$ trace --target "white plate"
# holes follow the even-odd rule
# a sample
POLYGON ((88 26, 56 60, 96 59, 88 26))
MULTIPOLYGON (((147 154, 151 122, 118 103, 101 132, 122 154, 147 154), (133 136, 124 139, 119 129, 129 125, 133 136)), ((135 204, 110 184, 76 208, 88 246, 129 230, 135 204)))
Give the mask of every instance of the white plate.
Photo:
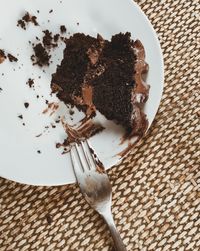
MULTIPOLYGON (((45 99, 56 101, 56 98, 50 96, 50 86, 51 74, 56 70, 56 65, 62 57, 63 46, 55 50, 53 54, 54 63, 44 73, 37 67, 33 67, 29 57, 33 53, 28 41, 34 41, 36 36, 42 37, 42 30, 48 29, 55 33, 58 32, 60 24, 64 24, 71 33, 82 32, 95 36, 98 32, 105 38, 110 39, 112 35, 121 32, 131 31, 133 39, 140 39, 145 47, 146 53, 146 60, 150 67, 147 79, 148 84, 151 86, 149 99, 145 107, 145 111, 151 125, 158 108, 162 94, 164 80, 162 55, 158 39, 150 23, 139 7, 132 0, 53 0, 49 1, 45 0, 0 0, 1 7, 0 24, 0 47, 17 56, 19 60, 17 63, 11 63, 6 61, 0 65, 0 87, 4 89, 0 94, 0 113, 1 117, 0 128, 0 176, 22 183, 37 185, 60 185, 74 182, 75 180, 70 160, 68 154, 62 155, 60 150, 55 148, 56 142, 62 142, 65 137, 65 133, 61 125, 58 125, 56 129, 50 129, 44 133, 41 137, 35 137, 43 131, 45 126, 49 125, 59 114, 69 114, 66 108, 60 101, 60 109, 52 116, 42 114, 42 111, 46 108, 45 99), (25 10, 38 17, 39 27, 29 25, 26 31, 16 26, 17 20, 23 16, 25 10), (29 88, 26 84, 28 78, 35 78, 35 91, 29 88), (22 121, 17 116, 23 114, 25 126, 22 125, 22 121), (24 102, 29 102, 30 106, 27 110, 24 107, 24 102), (40 95, 39 99, 36 98, 36 94, 40 95), (41 154, 36 153, 40 150, 41 154), (53 9, 52 13, 48 12, 53 9), (40 11, 39 15, 36 10, 40 11)), ((107 169, 117 163, 120 159, 119 152, 126 148, 127 144, 119 145, 120 139, 123 134, 123 129, 110 122, 105 122, 107 126, 106 130, 90 139, 90 143, 107 169)), ((101 122, 104 120, 104 116, 98 116, 101 122)))

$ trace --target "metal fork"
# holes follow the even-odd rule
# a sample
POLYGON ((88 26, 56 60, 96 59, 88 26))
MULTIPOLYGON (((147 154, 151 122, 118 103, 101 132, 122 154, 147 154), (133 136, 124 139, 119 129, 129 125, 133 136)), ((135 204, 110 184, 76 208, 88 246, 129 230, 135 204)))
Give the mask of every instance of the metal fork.
POLYGON ((92 149, 90 147, 86 140, 72 146, 70 153, 72 163, 77 181, 82 193, 87 201, 93 209, 99 213, 103 218, 107 224, 110 230, 111 235, 113 239, 115 248, 116 251, 126 251, 125 245, 123 243, 119 233, 115 225, 111 211, 112 191, 111 185, 107 174, 105 171, 103 166, 92 149))

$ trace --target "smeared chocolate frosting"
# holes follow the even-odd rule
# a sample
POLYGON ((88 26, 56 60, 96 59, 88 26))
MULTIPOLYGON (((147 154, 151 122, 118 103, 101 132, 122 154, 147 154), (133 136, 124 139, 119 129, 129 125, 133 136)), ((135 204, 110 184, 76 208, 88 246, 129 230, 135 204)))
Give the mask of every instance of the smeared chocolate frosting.
POLYGON ((64 120, 62 120, 62 124, 68 136, 66 140, 64 141, 63 146, 69 146, 71 143, 76 142, 80 142, 80 140, 82 140, 87 139, 96 134, 100 132, 105 128, 100 125, 101 124, 94 123, 92 119, 86 119, 88 120, 83 120, 81 124, 78 126, 71 126, 64 122, 64 120))

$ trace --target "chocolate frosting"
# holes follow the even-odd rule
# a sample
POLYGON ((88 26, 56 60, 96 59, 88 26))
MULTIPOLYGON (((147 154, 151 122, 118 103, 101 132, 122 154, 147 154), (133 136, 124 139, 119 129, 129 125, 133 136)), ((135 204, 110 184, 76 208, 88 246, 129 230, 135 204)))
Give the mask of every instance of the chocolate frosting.
POLYGON ((145 82, 143 79, 143 74, 147 73, 149 68, 147 63, 145 61, 145 52, 144 48, 142 44, 139 40, 136 40, 133 45, 134 51, 136 56, 135 71, 133 78, 134 78, 136 84, 134 90, 136 101, 139 103, 145 103, 147 100, 148 99, 149 87, 145 82))
POLYGON ((142 136, 145 132, 148 126, 148 122, 144 113, 141 106, 147 101, 149 93, 149 85, 147 85, 143 79, 143 75, 148 72, 149 66, 148 68, 148 64, 145 61, 145 50, 142 44, 139 40, 136 40, 133 44, 133 46, 134 52, 136 56, 135 71, 133 78, 135 81, 135 87, 133 88, 131 100, 134 107, 131 118, 133 122, 133 130, 130 136, 135 135, 142 136))
POLYGON ((71 126, 64 122, 64 120, 62 120, 62 124, 68 136, 63 145, 65 146, 69 146, 71 143, 76 142, 80 142, 80 140, 88 139, 89 138, 97 133, 102 131, 105 128, 98 124, 94 123, 92 119, 86 119, 88 120, 83 120, 79 126, 71 126))

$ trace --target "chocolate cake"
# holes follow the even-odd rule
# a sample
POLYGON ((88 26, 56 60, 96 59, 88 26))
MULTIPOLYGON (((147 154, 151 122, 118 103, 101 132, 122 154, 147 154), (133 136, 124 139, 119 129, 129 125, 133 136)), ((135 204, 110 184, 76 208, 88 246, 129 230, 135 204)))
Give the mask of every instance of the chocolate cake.
POLYGON ((133 41, 130 33, 114 35, 110 41, 104 39, 99 35, 95 38, 78 32, 66 40, 66 47, 64 51, 64 57, 55 74, 53 74, 51 86, 54 93, 56 93, 58 98, 67 104, 74 105, 86 113, 86 119, 95 116, 96 109, 108 119, 112 120, 121 125, 125 128, 128 135, 143 135, 148 125, 148 122, 143 111, 143 105, 147 100, 149 87, 143 80, 142 75, 147 72, 148 66, 145 62, 145 53, 143 45, 139 40, 133 41))

